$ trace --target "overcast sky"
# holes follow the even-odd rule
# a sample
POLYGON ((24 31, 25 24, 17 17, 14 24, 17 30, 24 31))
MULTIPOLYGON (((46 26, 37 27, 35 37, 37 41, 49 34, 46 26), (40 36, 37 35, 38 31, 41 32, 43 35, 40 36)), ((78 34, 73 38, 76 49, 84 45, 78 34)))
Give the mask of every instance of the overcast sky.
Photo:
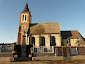
MULTIPOLYGON (((85 0, 29 0, 28 4, 29 6, 30 11, 32 16, 32 23, 43 23, 54 22, 58 22, 60 27, 60 30, 78 30, 81 34, 81 35, 85 37, 85 0)), ((20 12, 22 12, 26 4, 26 1, 24 0, 0 0, 0 42, 3 42, 1 43, 6 42, 4 43, 16 42, 17 40, 17 35, 18 29, 20 18, 20 12)))

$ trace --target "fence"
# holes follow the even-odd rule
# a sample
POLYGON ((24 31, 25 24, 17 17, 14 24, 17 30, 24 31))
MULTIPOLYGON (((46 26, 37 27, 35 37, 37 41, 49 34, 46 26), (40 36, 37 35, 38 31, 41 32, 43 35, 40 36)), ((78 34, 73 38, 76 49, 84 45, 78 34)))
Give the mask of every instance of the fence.
POLYGON ((0 53, 11 53, 14 49, 14 45, 0 45, 0 53))
POLYGON ((39 46, 39 48, 37 48, 33 46, 33 53, 54 53, 54 47, 52 46, 49 47, 51 48, 45 48, 45 46, 39 46))

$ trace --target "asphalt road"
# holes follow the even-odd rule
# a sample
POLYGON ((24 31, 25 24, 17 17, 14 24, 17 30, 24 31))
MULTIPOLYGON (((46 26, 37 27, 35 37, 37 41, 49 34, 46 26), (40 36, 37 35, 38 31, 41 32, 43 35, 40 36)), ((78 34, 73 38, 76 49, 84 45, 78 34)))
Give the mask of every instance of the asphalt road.
POLYGON ((85 64, 85 60, 67 60, 61 61, 63 60, 59 61, 35 61, 23 62, 0 62, 0 64, 85 64))

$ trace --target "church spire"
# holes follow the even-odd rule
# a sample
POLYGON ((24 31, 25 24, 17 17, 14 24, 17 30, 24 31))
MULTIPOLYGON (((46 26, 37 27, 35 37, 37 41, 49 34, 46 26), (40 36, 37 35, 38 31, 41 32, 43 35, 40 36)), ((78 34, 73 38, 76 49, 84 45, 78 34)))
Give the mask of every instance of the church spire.
POLYGON ((30 11, 29 10, 27 2, 26 5, 23 11, 24 12, 30 11))

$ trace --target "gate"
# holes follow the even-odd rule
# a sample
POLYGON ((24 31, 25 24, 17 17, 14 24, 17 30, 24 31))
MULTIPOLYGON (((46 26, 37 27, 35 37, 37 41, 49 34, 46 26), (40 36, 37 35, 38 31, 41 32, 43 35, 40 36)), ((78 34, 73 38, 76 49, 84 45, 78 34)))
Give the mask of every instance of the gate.
POLYGON ((51 48, 45 48, 45 46, 39 46, 37 49, 34 45, 33 47, 33 53, 54 53, 54 47, 52 46, 49 47, 51 48))

